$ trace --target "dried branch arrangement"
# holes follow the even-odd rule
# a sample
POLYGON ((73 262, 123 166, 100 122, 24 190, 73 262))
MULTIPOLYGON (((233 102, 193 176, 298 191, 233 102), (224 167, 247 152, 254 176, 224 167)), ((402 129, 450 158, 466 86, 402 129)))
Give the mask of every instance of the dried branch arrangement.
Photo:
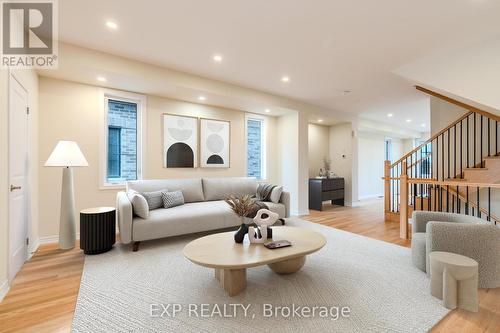
POLYGON ((253 208, 254 202, 250 195, 246 195, 239 197, 237 197, 232 195, 225 199, 226 204, 227 202, 231 208, 238 216, 242 217, 246 217, 251 212, 253 208))

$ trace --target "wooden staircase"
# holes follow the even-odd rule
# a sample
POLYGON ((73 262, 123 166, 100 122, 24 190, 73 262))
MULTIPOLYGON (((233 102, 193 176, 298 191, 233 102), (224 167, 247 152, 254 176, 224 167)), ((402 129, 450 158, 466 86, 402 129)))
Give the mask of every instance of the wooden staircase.
POLYGON ((420 87, 416 88, 420 90, 470 111, 392 164, 388 161, 385 162, 384 182, 385 186, 385 203, 384 208, 387 221, 399 221, 401 230, 400 237, 409 238, 408 220, 414 210, 443 211, 477 216, 495 224, 500 221, 492 211, 491 191, 500 191, 500 174, 499 125, 500 117, 420 87))

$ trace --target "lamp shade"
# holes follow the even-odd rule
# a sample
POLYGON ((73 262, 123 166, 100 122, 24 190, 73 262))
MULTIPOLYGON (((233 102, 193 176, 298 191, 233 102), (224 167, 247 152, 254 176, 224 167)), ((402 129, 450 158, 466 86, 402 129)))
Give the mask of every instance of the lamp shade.
POLYGON ((88 166, 88 163, 80 149, 77 143, 73 141, 59 141, 46 162, 44 166, 53 167, 84 167, 88 166))

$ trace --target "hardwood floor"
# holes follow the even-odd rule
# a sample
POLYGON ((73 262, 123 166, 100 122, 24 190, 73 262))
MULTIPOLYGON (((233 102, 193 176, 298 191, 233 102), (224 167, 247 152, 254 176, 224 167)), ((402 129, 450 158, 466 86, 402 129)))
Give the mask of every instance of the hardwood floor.
MULTIPOLYGON (((42 246, 29 262, 24 265, 21 271, 14 280, 9 293, 0 305, 0 332, 70 332, 71 325, 83 268, 84 256, 77 246, 73 250, 67 251, 58 250, 56 244, 42 246)), ((355 233, 408 247, 411 241, 399 239, 399 224, 391 222, 384 222, 382 200, 376 200, 363 203, 359 208, 325 206, 325 210, 321 212, 311 211, 310 215, 301 217, 307 220, 355 233)), ((453 311, 432 329, 432 332, 500 332, 500 288, 480 290, 480 310, 477 314, 459 310, 453 311)))

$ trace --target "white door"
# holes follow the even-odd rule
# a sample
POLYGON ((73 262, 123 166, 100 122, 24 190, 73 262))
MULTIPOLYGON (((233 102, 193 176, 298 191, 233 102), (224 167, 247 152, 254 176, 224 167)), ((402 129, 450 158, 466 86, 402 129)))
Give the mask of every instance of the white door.
POLYGON ((12 75, 9 81, 9 165, 10 189, 9 202, 9 280, 12 280, 18 272, 26 260, 28 252, 27 247, 28 232, 27 223, 27 201, 27 193, 26 189, 28 181, 27 173, 28 159, 28 115, 27 111, 28 105, 28 93, 12 75))

